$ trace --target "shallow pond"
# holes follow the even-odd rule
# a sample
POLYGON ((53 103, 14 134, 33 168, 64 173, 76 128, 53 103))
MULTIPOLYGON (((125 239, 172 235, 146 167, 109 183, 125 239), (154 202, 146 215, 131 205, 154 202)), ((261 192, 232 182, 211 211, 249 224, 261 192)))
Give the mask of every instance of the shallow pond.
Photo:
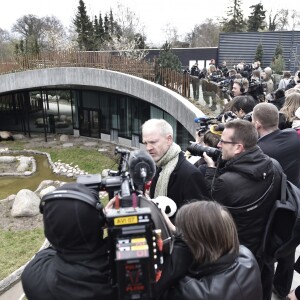
POLYGON ((37 167, 37 171, 33 175, 29 176, 14 176, 16 177, 8 176, 0 176, 0 199, 4 199, 12 194, 16 194, 19 190, 24 189, 29 189, 35 191, 39 185, 43 180, 58 180, 60 181, 71 182, 76 180, 73 178, 69 178, 65 176, 60 176, 53 173, 50 166, 46 155, 38 154, 25 154, 28 156, 33 156, 36 160, 37 167))

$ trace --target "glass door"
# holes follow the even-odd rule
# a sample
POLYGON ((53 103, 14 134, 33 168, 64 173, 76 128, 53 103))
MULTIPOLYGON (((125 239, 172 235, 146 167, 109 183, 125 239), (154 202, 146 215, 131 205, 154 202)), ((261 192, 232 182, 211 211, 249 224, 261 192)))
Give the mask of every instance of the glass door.
POLYGON ((101 136, 101 128, 100 124, 101 120, 101 114, 99 110, 84 109, 80 109, 79 113, 80 123, 80 135, 85 136, 100 138, 101 136))

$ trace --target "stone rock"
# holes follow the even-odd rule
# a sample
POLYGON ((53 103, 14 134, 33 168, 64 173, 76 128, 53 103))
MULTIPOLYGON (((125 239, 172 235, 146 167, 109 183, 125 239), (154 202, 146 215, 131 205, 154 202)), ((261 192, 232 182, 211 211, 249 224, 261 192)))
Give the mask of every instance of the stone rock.
POLYGON ((72 147, 73 147, 73 143, 65 143, 61 145, 65 148, 72 147))
POLYGON ((15 140, 20 140, 25 139, 25 136, 22 134, 14 134, 13 136, 15 140))
POLYGON ((14 156, 0 156, 0 163, 12 163, 18 160, 17 159, 15 156, 14 156))
POLYGON ((21 189, 17 194, 13 203, 13 205, 11 211, 11 215, 14 217, 30 217, 38 214, 39 213, 39 209, 40 199, 35 193, 30 190, 26 189, 21 189))
POLYGON ((20 164, 28 164, 28 165, 32 162, 33 158, 34 157, 21 156, 17 159, 20 161, 20 164))
POLYGON ((13 133, 11 133, 7 131, 0 131, 0 141, 3 140, 14 140, 14 138, 12 134, 13 133))
POLYGON ((86 142, 85 141, 84 146, 89 147, 93 147, 98 146, 98 143, 96 142, 86 142))
POLYGON ((28 171, 29 167, 29 165, 25 163, 21 163, 17 168, 17 172, 19 173, 23 172, 28 171))
POLYGON ((69 136, 64 134, 60 136, 60 141, 63 142, 68 142, 69 140, 69 136))
POLYGON ((56 191, 56 187, 52 185, 50 186, 49 186, 44 189, 40 191, 39 196, 41 198, 45 195, 49 193, 54 191, 55 189, 56 191))
POLYGON ((30 171, 25 171, 24 174, 24 176, 28 176, 32 175, 32 172, 30 171))
POLYGON ((44 189, 51 185, 53 185, 54 181, 52 180, 45 180, 41 182, 35 192, 36 193, 38 194, 44 189))

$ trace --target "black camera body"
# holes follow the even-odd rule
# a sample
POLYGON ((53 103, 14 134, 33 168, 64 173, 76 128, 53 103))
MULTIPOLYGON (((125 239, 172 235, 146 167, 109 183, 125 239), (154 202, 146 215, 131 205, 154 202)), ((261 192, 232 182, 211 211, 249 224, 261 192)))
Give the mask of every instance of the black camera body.
POLYGON ((199 123, 199 127, 197 128, 196 129, 198 136, 200 136, 208 130, 209 130, 211 125, 217 123, 217 119, 216 118, 204 117, 198 117, 200 118, 196 118, 193 120, 197 123, 199 123))
MULTIPOLYGON (((85 185, 90 188, 100 191, 106 191, 115 196, 115 201, 114 208, 108 211, 106 215, 106 221, 108 228, 108 233, 110 260, 112 280, 112 286, 117 290, 118 300, 129 300, 133 299, 148 300, 154 299, 154 286, 156 279, 160 274, 163 261, 163 244, 172 242, 171 235, 164 223, 163 217, 158 207, 144 196, 144 191, 139 190, 144 188, 145 182, 151 180, 155 172, 155 164, 149 153, 138 150, 131 152, 129 150, 116 147, 115 154, 120 154, 120 159, 118 171, 109 171, 109 176, 102 178, 100 174, 78 176, 77 182, 85 185)), ((171 248, 169 243, 167 249, 171 248)))
POLYGON ((218 161, 222 154, 221 150, 216 148, 204 146, 197 143, 190 143, 192 144, 188 146, 187 149, 192 155, 197 156, 203 156, 203 154, 205 151, 207 155, 211 157, 214 161, 218 161))

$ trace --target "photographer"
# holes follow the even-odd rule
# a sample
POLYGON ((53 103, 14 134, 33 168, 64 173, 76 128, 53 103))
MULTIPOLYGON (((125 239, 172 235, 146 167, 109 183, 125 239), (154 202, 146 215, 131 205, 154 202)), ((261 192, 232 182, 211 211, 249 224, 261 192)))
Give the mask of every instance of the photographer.
POLYGON ((255 105, 255 102, 252 96, 248 95, 243 95, 245 96, 238 96, 233 99, 231 109, 234 114, 236 114, 237 118, 246 120, 251 121, 252 121, 252 112, 255 105))
POLYGON ((273 266, 264 264, 260 257, 260 248, 262 241, 264 230, 267 223, 270 211, 274 204, 275 200, 279 198, 281 191, 280 185, 281 179, 281 175, 278 170, 274 169, 272 160, 266 155, 262 151, 257 145, 258 135, 257 130, 251 122, 237 119, 225 124, 225 128, 222 134, 221 139, 218 145, 222 152, 222 158, 225 162, 216 164, 213 159, 204 153, 204 158, 208 165, 205 176, 210 190, 211 198, 228 208, 232 215, 237 227, 240 243, 250 249, 256 258, 261 268, 261 275, 264 298, 266 300, 270 300, 272 292, 272 282, 274 274, 273 266))
POLYGON ((44 196, 40 207, 43 214, 44 227, 45 235, 51 244, 51 246, 37 253, 24 269, 21 279, 24 291, 29 300, 38 300, 42 299, 47 300, 75 299, 97 300, 101 299, 106 300, 117 299, 110 283, 110 269, 108 261, 108 245, 107 240, 103 238, 103 233, 104 217, 100 203, 98 194, 94 191, 81 184, 75 183, 69 183, 44 196))
POLYGON ((238 78, 233 81, 232 93, 234 98, 235 96, 245 95, 247 93, 249 86, 249 80, 248 82, 247 78, 243 78, 239 79, 238 78))

